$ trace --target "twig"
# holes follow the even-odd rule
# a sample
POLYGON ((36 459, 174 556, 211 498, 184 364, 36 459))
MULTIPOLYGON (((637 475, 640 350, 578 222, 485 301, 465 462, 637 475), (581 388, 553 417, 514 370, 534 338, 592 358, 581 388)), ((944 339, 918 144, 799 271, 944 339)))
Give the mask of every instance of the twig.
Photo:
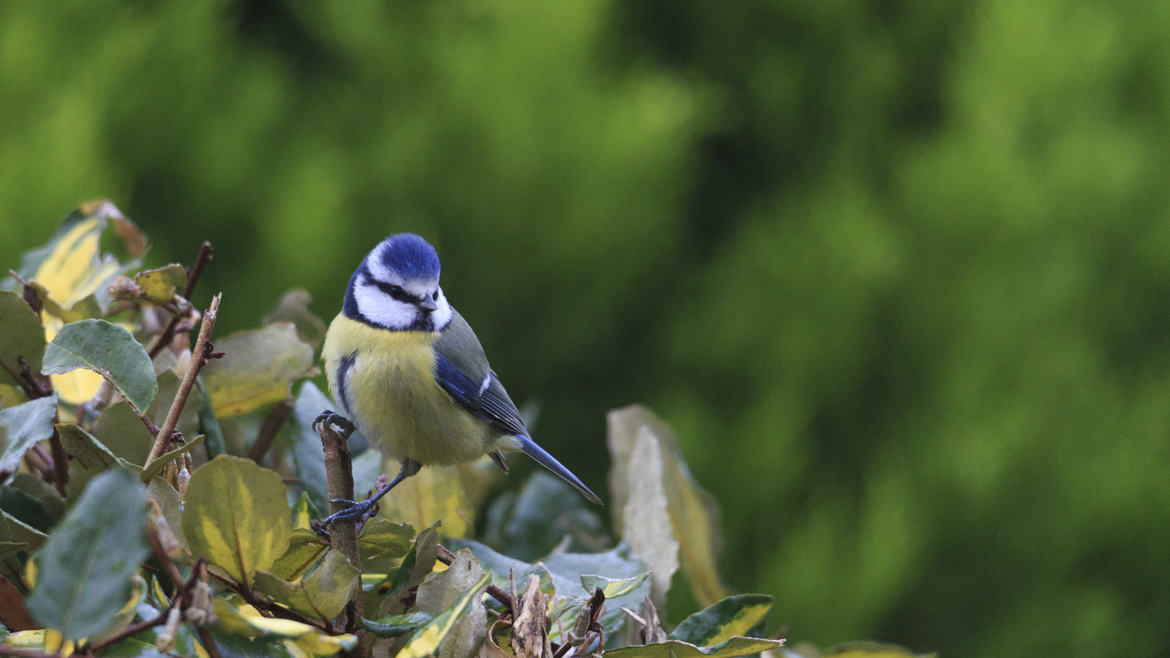
POLYGON ((247 457, 259 465, 270 448, 278 431, 287 419, 293 408, 291 401, 285 400, 274 407, 266 417, 247 457))
MULTIPOLYGON (((184 299, 189 299, 200 276, 207 262, 212 258, 214 251, 210 243, 205 241, 201 246, 196 260, 188 274, 188 279, 182 295, 184 299)), ((171 342, 180 318, 180 314, 173 314, 162 332, 151 346, 148 352, 152 360, 171 342)))
POLYGON ((173 432, 200 370, 211 355, 212 345, 208 339, 215 324, 222 294, 218 294, 212 298, 210 306, 204 314, 195 346, 192 352, 192 360, 169 410, 163 425, 156 434, 154 444, 144 466, 144 471, 167 450, 173 432))
POLYGON ((53 432, 50 438, 50 448, 53 460, 53 472, 56 488, 63 498, 67 498, 68 472, 68 457, 66 453, 56 424, 54 424, 53 432))
POLYGON ((98 643, 88 647, 88 649, 91 653, 95 653, 126 638, 137 634, 141 632, 157 626, 163 625, 166 621, 170 611, 174 606, 174 598, 171 603, 156 617, 149 620, 142 621, 132 624, 121 631, 105 639, 98 643))
MULTIPOLYGON (((332 513, 340 510, 344 503, 331 502, 335 500, 353 500, 355 496, 351 457, 347 443, 348 432, 343 435, 336 430, 334 424, 327 421, 320 424, 319 431, 323 447, 327 481, 327 490, 332 513)), ((351 564, 360 571, 361 565, 356 519, 340 519, 332 525, 330 533, 330 546, 347 557, 351 564)), ((360 587, 345 609, 345 631, 358 635, 359 643, 352 655, 363 656, 366 652, 366 633, 360 620, 364 615, 364 602, 362 593, 360 587)))
POLYGON ((217 645, 209 629, 203 626, 197 626, 196 630, 204 648, 211 658, 222 658, 217 645))

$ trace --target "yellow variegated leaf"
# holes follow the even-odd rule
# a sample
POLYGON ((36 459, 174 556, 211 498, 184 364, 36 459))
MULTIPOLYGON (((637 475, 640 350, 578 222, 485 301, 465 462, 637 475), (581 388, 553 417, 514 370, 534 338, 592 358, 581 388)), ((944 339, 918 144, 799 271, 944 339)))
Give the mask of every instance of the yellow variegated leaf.
POLYGON ((40 283, 53 301, 67 309, 84 298, 98 291, 103 284, 118 273, 120 266, 112 256, 101 258, 100 253, 100 238, 106 222, 104 216, 94 215, 79 221, 55 242, 53 249, 37 269, 34 280, 40 283))
POLYGON ((288 399, 292 381, 313 374, 313 349, 299 338, 293 325, 286 323, 277 323, 255 330, 236 333, 215 341, 216 348, 224 352, 226 357, 211 361, 201 372, 216 415, 221 418, 243 414, 271 403, 288 399))
POLYGON ((683 641, 699 646, 710 646, 724 642, 736 636, 746 636, 764 621, 771 609, 773 600, 770 595, 752 594, 741 594, 728 597, 684 619, 670 634, 670 639, 683 641))
POLYGON ((35 649, 50 653, 54 652, 61 656, 69 656, 73 654, 76 648, 75 642, 65 641, 61 633, 52 629, 38 629, 11 633, 3 639, 3 643, 15 647, 25 649, 35 649))
POLYGON ((464 537, 471 529, 474 511, 462 487, 457 468, 453 466, 429 466, 396 486, 391 495, 385 497, 379 502, 381 509, 379 516, 400 523, 407 523, 417 528, 429 527, 441 519, 443 535, 450 537, 464 537))
POLYGON ((351 634, 329 635, 318 632, 304 634, 296 639, 285 640, 284 645, 291 649, 297 649, 314 656, 324 656, 333 655, 343 650, 348 651, 356 647, 358 640, 356 636, 351 634))
POLYGON ((187 281, 187 274, 185 268, 178 264, 170 264, 160 268, 143 271, 135 276, 134 281, 142 292, 143 297, 162 302, 170 302, 178 290, 182 290, 187 281))
POLYGON ((332 655, 343 649, 348 650, 356 646, 357 639, 355 635, 345 634, 333 636, 322 633, 313 626, 292 620, 262 616, 253 606, 245 605, 236 608, 222 598, 216 598, 213 603, 220 630, 228 633, 251 637, 260 636, 271 636, 287 638, 286 646, 296 655, 298 650, 309 655, 332 655))
POLYGON ((195 555, 203 555, 215 566, 234 579, 248 586, 256 570, 270 568, 288 549, 291 526, 285 486, 276 472, 258 466, 250 460, 222 455, 197 469, 192 475, 185 498, 182 526, 190 551, 195 555))
POLYGON ((482 578, 468 589, 452 606, 436 617, 429 623, 415 632, 405 646, 397 654, 398 658, 422 658, 435 654, 441 642, 445 639, 459 617, 477 596, 482 596, 483 590, 489 584, 491 577, 490 573, 485 572, 482 578))
POLYGON ((717 569, 720 548, 719 511, 715 500, 692 477, 679 449, 676 437, 664 422, 640 404, 611 411, 607 416, 607 441, 612 463, 609 480, 613 503, 609 507, 614 517, 614 527, 623 527, 623 517, 630 494, 632 455, 640 435, 649 432, 656 438, 661 452, 663 481, 673 533, 679 544, 679 562, 694 596, 702 605, 709 605, 726 596, 727 591, 720 578, 717 569))

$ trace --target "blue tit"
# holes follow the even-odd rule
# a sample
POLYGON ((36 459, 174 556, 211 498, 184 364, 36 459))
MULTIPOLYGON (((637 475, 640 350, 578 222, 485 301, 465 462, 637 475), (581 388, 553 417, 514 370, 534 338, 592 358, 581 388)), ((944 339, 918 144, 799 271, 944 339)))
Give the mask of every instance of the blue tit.
MULTIPOLYGON (((399 474, 372 497, 362 502, 342 501, 346 506, 326 519, 326 523, 365 515, 379 498, 404 479, 418 472, 422 465, 462 463, 489 455, 507 472, 502 450, 520 450, 580 491, 589 500, 601 504, 599 497, 532 439, 513 401, 492 369, 473 330, 447 300, 439 284, 440 264, 435 248, 418 235, 406 233, 389 236, 368 253, 349 280, 342 310, 329 325, 322 351, 331 392, 345 414, 374 447, 402 464, 399 474)), ((346 428, 346 420, 328 410, 316 419, 346 428)))

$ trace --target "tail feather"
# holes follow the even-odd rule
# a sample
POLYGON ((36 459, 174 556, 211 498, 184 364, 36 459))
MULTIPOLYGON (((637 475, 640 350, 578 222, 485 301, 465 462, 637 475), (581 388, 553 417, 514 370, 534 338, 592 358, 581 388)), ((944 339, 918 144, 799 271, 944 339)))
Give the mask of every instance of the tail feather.
POLYGON ((528 437, 520 435, 516 437, 520 443, 520 449, 526 454, 553 473, 574 487, 584 496, 592 502, 603 505, 602 500, 576 476, 552 456, 528 437))

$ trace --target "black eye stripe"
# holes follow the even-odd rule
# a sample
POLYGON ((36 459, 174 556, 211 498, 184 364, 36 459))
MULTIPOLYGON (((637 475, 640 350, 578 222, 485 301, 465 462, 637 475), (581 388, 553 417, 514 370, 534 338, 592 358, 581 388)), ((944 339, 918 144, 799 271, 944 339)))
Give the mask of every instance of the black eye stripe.
POLYGON ((393 284, 389 284, 378 280, 373 280, 373 283, 382 291, 398 301, 409 302, 414 302, 418 300, 410 295, 401 287, 393 284))

